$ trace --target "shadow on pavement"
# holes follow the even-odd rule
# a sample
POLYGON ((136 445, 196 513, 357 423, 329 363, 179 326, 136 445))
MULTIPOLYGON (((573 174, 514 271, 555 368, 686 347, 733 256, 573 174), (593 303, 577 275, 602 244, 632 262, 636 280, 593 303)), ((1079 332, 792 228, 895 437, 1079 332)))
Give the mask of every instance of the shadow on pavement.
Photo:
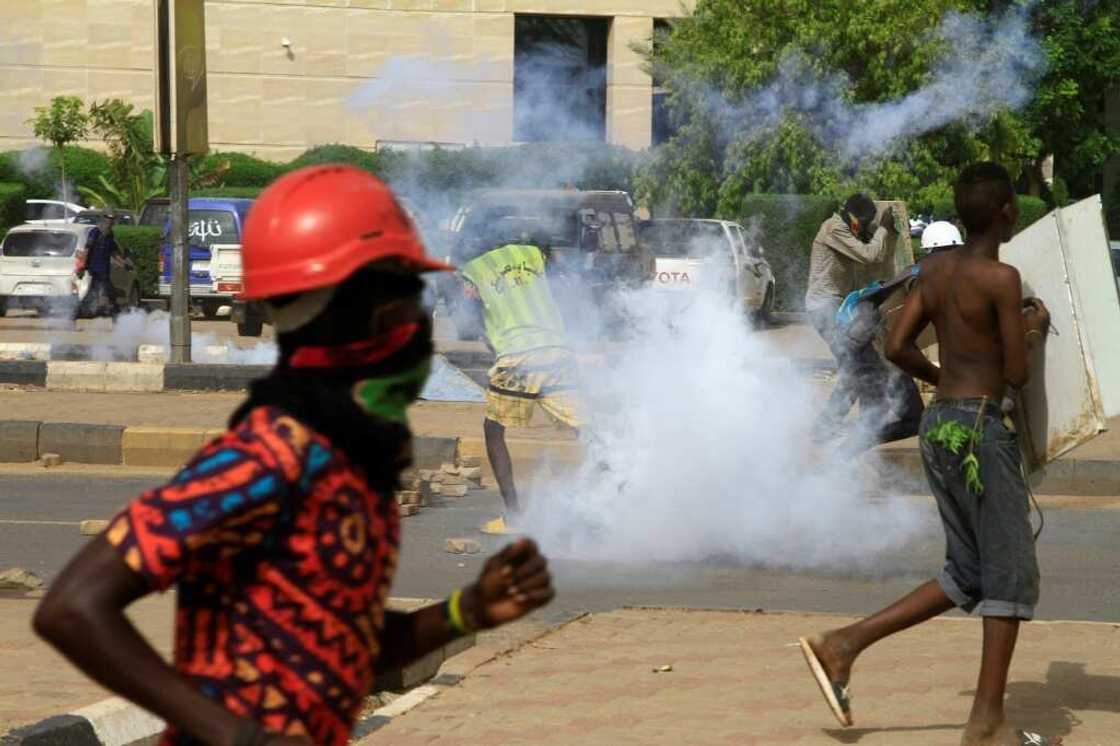
POLYGON ((1052 661, 1049 665, 1045 682, 1009 682, 1007 688, 1008 696, 1006 707, 1008 719, 1018 727, 1039 732, 1044 735, 1067 736, 1083 722, 1076 712, 1092 711, 1120 713, 1120 677, 1088 673, 1084 662, 1052 661))
POLYGON ((858 743, 865 736, 881 733, 917 733, 943 731, 963 731, 964 723, 958 724, 947 724, 916 726, 899 726, 879 728, 822 729, 824 733, 839 743, 850 744, 858 743))
MULTIPOLYGON (((1120 713, 1120 677, 1087 673, 1085 662, 1053 661, 1049 665, 1045 682, 1011 681, 1007 687, 1006 713, 1008 721, 1014 728, 1035 732, 1049 737, 1060 736, 1066 739, 1083 722, 1076 712, 1093 711, 1120 713)), ((839 743, 850 744, 858 743, 865 736, 881 733, 916 733, 949 730, 963 731, 964 723, 954 724, 874 728, 824 729, 824 733, 839 743)), ((973 698, 974 690, 960 691, 962 697, 973 698)))

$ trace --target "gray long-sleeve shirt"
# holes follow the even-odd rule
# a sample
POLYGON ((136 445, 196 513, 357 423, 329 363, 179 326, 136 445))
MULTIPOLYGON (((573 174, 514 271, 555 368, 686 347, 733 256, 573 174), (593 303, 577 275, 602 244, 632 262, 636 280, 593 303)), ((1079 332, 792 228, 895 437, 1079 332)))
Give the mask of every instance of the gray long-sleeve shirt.
POLYGON ((887 254, 886 229, 880 226, 876 230, 870 242, 865 244, 854 234, 838 213, 834 215, 822 224, 813 242, 811 252, 808 287, 805 298, 806 308, 810 311, 839 304, 847 294, 855 290, 858 281, 857 270, 860 265, 873 264, 883 260, 887 254))

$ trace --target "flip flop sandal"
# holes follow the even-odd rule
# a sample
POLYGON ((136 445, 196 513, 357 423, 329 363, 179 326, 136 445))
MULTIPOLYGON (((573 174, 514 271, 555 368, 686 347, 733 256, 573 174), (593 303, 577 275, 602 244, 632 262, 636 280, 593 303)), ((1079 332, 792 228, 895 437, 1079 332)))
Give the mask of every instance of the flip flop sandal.
POLYGON ((1020 730, 1015 731, 1020 740, 1020 746, 1050 746, 1055 743, 1051 738, 1043 736, 1039 734, 1020 730))
POLYGON ((799 638, 799 644, 808 665, 826 701, 836 718, 843 726, 848 727, 853 726, 853 721, 850 708, 850 694, 848 686, 839 684, 830 680, 824 668, 807 638, 799 638))

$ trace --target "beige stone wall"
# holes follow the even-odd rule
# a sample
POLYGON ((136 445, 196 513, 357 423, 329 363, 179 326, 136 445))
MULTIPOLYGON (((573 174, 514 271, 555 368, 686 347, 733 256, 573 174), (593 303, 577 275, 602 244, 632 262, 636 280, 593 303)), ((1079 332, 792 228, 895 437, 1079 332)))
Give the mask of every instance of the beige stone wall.
MULTIPOLYGON (((648 146, 650 135, 650 82, 631 46, 649 40, 653 18, 678 15, 679 0, 208 0, 206 4, 210 136, 212 149, 245 151, 283 161, 316 144, 342 142, 367 147, 381 142, 509 143, 512 137, 514 13, 558 14, 613 17, 608 54, 608 140, 636 148, 648 146), (280 44, 285 37, 291 41, 290 51, 280 44)), ((89 101, 119 96, 141 108, 152 107, 152 0, 0 0, 0 149, 18 148, 34 142, 27 121, 35 107, 60 94, 78 95, 89 101)))

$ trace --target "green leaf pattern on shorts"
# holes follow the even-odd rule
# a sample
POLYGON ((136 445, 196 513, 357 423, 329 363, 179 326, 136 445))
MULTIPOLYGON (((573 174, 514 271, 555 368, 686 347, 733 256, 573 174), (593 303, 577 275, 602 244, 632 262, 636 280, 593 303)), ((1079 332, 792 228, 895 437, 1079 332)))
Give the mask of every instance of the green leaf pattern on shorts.
POLYGON ((946 420, 938 423, 927 431, 924 437, 928 443, 944 448, 954 455, 960 455, 963 450, 968 449, 962 463, 968 489, 978 495, 982 493, 984 488, 980 475, 980 465, 974 450, 982 441, 982 432, 977 428, 971 428, 953 420, 946 420))

